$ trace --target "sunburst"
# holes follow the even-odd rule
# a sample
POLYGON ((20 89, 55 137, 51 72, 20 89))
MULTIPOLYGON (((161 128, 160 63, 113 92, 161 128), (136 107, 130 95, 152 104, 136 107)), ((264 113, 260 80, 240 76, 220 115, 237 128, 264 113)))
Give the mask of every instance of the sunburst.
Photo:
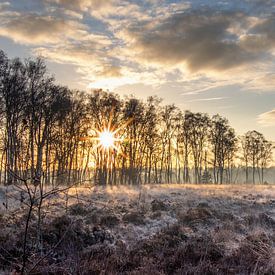
POLYGON ((121 143, 125 140, 123 136, 124 135, 119 135, 119 130, 122 128, 120 127, 115 130, 110 129, 112 128, 105 128, 105 127, 102 129, 93 129, 97 134, 97 136, 93 137, 90 139, 98 141, 94 148, 100 148, 100 150, 105 151, 114 151, 120 152, 121 143))
POLYGON ((113 133, 107 130, 104 130, 104 131, 100 133, 99 138, 100 143, 102 147, 106 149, 111 148, 115 148, 115 144, 116 138, 115 138, 113 133))
POLYGON ((98 142, 94 145, 94 149, 98 149, 103 152, 106 152, 108 155, 115 152, 125 157, 124 153, 122 152, 121 145, 122 143, 127 141, 128 139, 124 137, 125 128, 132 122, 133 118, 129 118, 128 120, 123 123, 116 125, 112 125, 113 115, 113 110, 112 110, 109 117, 107 121, 101 123, 103 124, 98 127, 99 128, 92 128, 90 132, 93 133, 91 136, 81 138, 82 141, 89 140, 93 140, 98 142))

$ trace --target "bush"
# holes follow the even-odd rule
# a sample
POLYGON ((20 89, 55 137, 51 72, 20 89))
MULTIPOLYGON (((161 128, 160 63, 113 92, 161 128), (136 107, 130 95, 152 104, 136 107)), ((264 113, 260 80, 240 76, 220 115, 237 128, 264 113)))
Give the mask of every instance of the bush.
POLYGON ((255 234, 247 236, 241 243, 240 246, 233 254, 229 259, 231 266, 234 266, 237 273, 241 273, 250 274, 250 273, 257 274, 275 274, 275 269, 274 264, 272 267, 272 262, 274 259, 273 250, 273 246, 272 242, 267 235, 263 233, 258 233, 260 234, 255 234))
POLYGON ((198 207, 188 209, 188 211, 184 213, 183 212, 179 212, 178 215, 178 219, 181 223, 185 223, 204 222, 208 222, 211 218, 215 217, 214 216, 212 212, 209 208, 203 207, 198 206, 198 207))
POLYGON ((123 221, 129 223, 131 223, 137 225, 141 225, 145 224, 144 217, 144 215, 142 213, 138 212, 130 212, 132 213, 128 213, 123 216, 123 221))
POLYGON ((168 209, 168 207, 163 201, 159 200, 153 200, 151 203, 151 207, 153 212, 158 211, 167 211, 168 209))
POLYGON ((78 204, 74 204, 69 207, 69 213, 72 215, 78 215, 83 216, 87 215, 90 211, 86 208, 88 207, 86 206, 82 203, 76 203, 78 204))
POLYGON ((112 214, 107 214, 109 215, 105 215, 100 218, 100 224, 104 226, 110 227, 114 227, 114 226, 118 225, 120 220, 116 216, 112 214))

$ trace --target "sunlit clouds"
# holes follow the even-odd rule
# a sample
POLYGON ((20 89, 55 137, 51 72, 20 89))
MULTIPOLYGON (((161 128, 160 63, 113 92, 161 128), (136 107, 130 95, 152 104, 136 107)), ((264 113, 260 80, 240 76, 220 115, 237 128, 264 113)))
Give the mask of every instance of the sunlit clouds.
MULTIPOLYGON (((189 2, 183 2, 149 1, 137 2, 110 0, 111 1, 85 0, 72 1, 54 0, 45 0, 41 2, 41 10, 35 10, 35 5, 31 11, 20 10, 20 6, 13 3, 2 4, 2 20, 0 28, 0 35, 11 39, 17 43, 32 45, 31 51, 35 54, 44 56, 56 62, 73 64, 77 66, 79 75, 87 80, 91 77, 87 86, 92 87, 104 82, 105 77, 112 79, 108 88, 116 88, 120 85, 144 82, 150 85, 154 84, 153 80, 146 82, 154 73, 162 76, 161 82, 169 82, 169 78, 162 77, 175 69, 179 69, 180 81, 184 81, 185 77, 198 80, 203 76, 212 76, 214 71, 215 82, 221 81, 228 70, 244 68, 255 62, 260 62, 267 58, 273 58, 273 51, 275 46, 274 27, 274 19, 270 16, 268 6, 263 6, 264 13, 260 16, 247 12, 245 7, 239 6, 223 9, 218 5, 214 8, 210 2, 208 7, 189 2), (10 16, 9 12, 16 11, 16 16, 10 16)), ((231 80, 243 85, 234 76, 231 80)), ((260 73, 256 70, 252 73, 260 73)))
MULTIPOLYGON (((222 92, 229 87, 236 87, 241 91, 262 93, 274 91, 275 74, 275 25, 273 1, 237 1, 223 2, 194 0, 190 1, 146 0, 148 1, 114 0, 103 1, 95 0, 53 0, 25 1, 24 5, 21 1, 10 0, 0 4, 0 39, 8 39, 17 47, 27 47, 29 55, 43 56, 50 62, 64 66, 73 66, 74 76, 86 89, 102 88, 124 94, 127 87, 127 93, 133 93, 139 96, 149 95, 147 90, 141 89, 144 85, 151 90, 150 94, 163 96, 165 100, 187 104, 187 108, 192 108, 194 102, 221 102, 212 98, 222 98, 225 106, 234 106, 236 102, 230 102, 230 94, 213 94, 212 91, 218 89, 222 92), (203 94, 200 101, 194 95, 203 94), (185 101, 187 94, 189 98, 185 101)), ((257 114, 254 113, 253 121, 257 124, 257 114)), ((65 84, 71 86, 67 76, 65 84)))
POLYGON ((263 113, 258 116, 258 122, 264 126, 275 126, 275 109, 273 109, 273 110, 263 113))

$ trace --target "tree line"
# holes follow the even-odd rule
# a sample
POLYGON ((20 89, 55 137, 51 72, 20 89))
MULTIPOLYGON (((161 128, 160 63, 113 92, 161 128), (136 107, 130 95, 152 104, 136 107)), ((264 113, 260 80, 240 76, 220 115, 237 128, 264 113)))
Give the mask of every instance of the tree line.
POLYGON ((183 111, 174 105, 164 105, 158 97, 149 97, 145 102, 132 96, 122 98, 116 94, 99 90, 88 92, 73 90, 57 84, 52 76, 48 73, 44 60, 39 58, 22 60, 18 58, 10 59, 0 50, 0 166, 0 180, 2 184, 11 184, 17 181, 17 177, 29 179, 35 183, 55 184, 60 183, 69 184, 73 182, 86 180, 100 184, 179 183, 229 183, 238 182, 238 170, 245 171, 245 183, 265 183, 265 169, 270 166, 272 161, 272 143, 266 140, 262 134, 256 131, 249 131, 243 137, 238 137, 226 118, 217 114, 211 117, 206 113, 183 111), (107 127, 117 139, 113 148, 105 148, 100 147, 97 134, 107 127))

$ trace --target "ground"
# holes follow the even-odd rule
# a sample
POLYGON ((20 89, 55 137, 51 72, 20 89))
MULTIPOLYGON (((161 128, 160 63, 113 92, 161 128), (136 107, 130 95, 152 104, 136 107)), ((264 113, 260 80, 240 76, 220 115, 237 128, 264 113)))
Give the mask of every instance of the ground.
MULTIPOLYGON (((37 212, 33 213, 28 238, 28 251, 27 272, 35 274, 230 274, 275 274, 275 185, 187 185, 163 184, 161 185, 146 185, 139 187, 117 186, 109 187, 89 186, 72 188, 67 192, 55 194, 45 200, 43 208, 41 242, 38 248, 36 244, 37 212)), ((14 186, 0 188, 1 209, 0 214, 0 269, 8 274, 13 270, 19 270, 22 259, 22 246, 27 207, 25 203, 27 199, 24 193, 14 186)))

